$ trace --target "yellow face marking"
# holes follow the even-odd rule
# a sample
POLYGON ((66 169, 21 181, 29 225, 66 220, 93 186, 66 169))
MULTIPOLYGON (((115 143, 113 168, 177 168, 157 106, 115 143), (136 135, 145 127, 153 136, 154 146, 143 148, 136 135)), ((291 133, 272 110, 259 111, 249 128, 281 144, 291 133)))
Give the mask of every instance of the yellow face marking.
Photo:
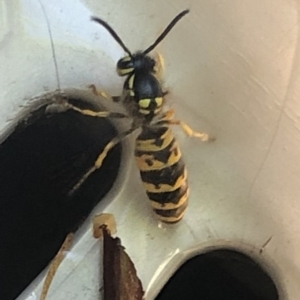
POLYGON ((169 210, 178 208, 184 204, 187 200, 189 195, 189 188, 184 195, 181 198, 177 204, 171 203, 167 203, 161 204, 155 201, 151 201, 151 205, 153 209, 165 210, 169 210))
POLYGON ((155 156, 146 154, 144 154, 140 156, 135 156, 136 162, 139 170, 143 171, 158 170, 171 166, 178 162, 181 157, 181 153, 180 149, 176 146, 176 150, 172 151, 172 152, 167 162, 162 162, 158 160, 155 159, 155 156))
POLYGON ((143 182, 143 185, 146 190, 146 191, 155 193, 170 192, 175 190, 179 188, 184 184, 186 184, 187 176, 187 172, 185 168, 183 175, 179 177, 174 185, 172 186, 168 184, 159 184, 159 186, 157 189, 156 186, 150 183, 143 182))
POLYGON ((127 62, 125 61, 130 61, 131 59, 131 57, 129 56, 124 56, 126 57, 122 58, 122 61, 127 62))
POLYGON ((141 108, 148 108, 150 106, 151 100, 149 99, 143 99, 139 100, 139 103, 138 103, 141 108))
POLYGON ((155 139, 143 140, 136 140, 136 148, 134 148, 138 151, 159 151, 163 149, 169 145, 172 141, 174 138, 174 136, 170 128, 168 128, 168 129, 161 137, 162 141, 163 139, 163 143, 161 146, 155 145, 155 139))

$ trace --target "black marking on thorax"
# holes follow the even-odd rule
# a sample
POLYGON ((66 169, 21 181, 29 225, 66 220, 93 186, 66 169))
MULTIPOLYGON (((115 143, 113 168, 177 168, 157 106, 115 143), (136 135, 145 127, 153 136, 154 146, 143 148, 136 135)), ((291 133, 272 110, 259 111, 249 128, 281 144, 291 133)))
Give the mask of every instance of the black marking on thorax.
POLYGON ((157 79, 154 75, 150 73, 136 72, 137 73, 133 73, 128 76, 124 83, 124 89, 126 90, 130 90, 132 89, 134 93, 134 97, 136 101, 143 99, 153 99, 159 97, 163 97, 163 92, 161 86, 161 85, 157 79), (132 76, 134 76, 133 85, 132 87, 129 86, 129 82, 132 76))

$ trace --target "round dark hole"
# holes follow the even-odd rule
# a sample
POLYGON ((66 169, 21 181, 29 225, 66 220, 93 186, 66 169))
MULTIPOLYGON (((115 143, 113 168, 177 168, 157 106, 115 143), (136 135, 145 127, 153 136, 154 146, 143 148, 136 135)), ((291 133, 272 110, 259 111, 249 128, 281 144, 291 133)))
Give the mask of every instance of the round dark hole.
MULTIPOLYGON (((73 186, 92 165, 104 147, 116 134, 116 130, 107 119, 87 117, 73 111, 54 114, 45 114, 45 106, 36 111, 25 121, 20 122, 16 129, 3 143, 0 147, 0 278, 1 285, 0 296, 1 300, 15 299, 38 274, 42 271, 57 252, 67 234, 77 229, 93 208, 111 188, 116 178, 120 166, 121 146, 116 146, 106 158, 102 167, 90 176, 77 193, 71 197, 67 194, 73 186)), ((91 108, 91 105, 79 99, 70 99, 77 106, 91 108)))
POLYGON ((167 299, 186 300, 247 300, 275 300, 279 299, 278 291, 271 277, 255 262, 249 257, 244 254, 234 251, 233 250, 217 250, 194 257, 183 264, 180 268, 170 279, 155 300, 169 300, 167 299))

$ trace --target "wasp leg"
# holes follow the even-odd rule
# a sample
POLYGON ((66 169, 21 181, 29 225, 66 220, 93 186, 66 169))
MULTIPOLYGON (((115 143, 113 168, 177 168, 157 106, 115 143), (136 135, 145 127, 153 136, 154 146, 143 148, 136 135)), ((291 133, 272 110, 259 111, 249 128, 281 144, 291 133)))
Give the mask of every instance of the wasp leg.
POLYGON ((171 125, 180 125, 184 131, 188 136, 196 137, 201 139, 201 141, 214 141, 215 139, 214 137, 210 137, 207 133, 203 132, 199 132, 195 131, 188 125, 184 122, 179 120, 174 120, 173 118, 175 113, 174 109, 171 109, 164 113, 157 123, 153 125, 162 125, 166 124, 171 125))
POLYGON ((95 111, 87 109, 81 109, 69 103, 64 103, 66 104, 62 104, 65 106, 66 110, 71 109, 85 115, 93 117, 99 117, 104 118, 108 117, 113 118, 130 118, 130 117, 122 113, 105 111, 95 111))
POLYGON ((50 264, 42 289, 42 294, 41 292, 40 300, 45 300, 49 289, 56 272, 59 266, 65 257, 67 253, 70 249, 72 245, 74 237, 74 233, 69 233, 66 238, 58 252, 50 264))
POLYGON ((175 114, 175 110, 173 109, 171 109, 167 111, 162 114, 157 123, 160 123, 165 121, 172 120, 175 114))
POLYGON ((210 137, 209 134, 208 134, 204 132, 195 131, 188 125, 184 122, 179 120, 171 120, 170 119, 169 124, 174 125, 180 125, 184 131, 188 136, 195 137, 199 138, 201 141, 212 141, 216 139, 214 137, 210 137))
POLYGON ((94 95, 99 96, 106 99, 110 101, 116 102, 120 102, 120 97, 116 97, 112 96, 106 92, 102 90, 98 90, 94 84, 92 84, 88 86, 92 91, 94 95))
POLYGON ((82 177, 69 193, 69 195, 72 195, 85 181, 92 173, 101 167, 104 160, 111 149, 120 142, 127 136, 129 135, 139 127, 133 125, 130 129, 118 135, 111 140, 104 148, 96 160, 93 167, 90 168, 82 177))

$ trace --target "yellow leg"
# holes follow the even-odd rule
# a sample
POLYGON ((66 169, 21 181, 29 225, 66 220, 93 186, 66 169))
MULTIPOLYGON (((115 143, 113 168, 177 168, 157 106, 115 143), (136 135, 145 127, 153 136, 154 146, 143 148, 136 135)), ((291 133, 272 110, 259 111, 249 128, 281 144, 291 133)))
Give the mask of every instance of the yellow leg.
POLYGON ((171 109, 165 112, 164 113, 159 120, 159 122, 163 121, 167 121, 172 120, 175 114, 175 110, 173 109, 171 109))
POLYGON ((98 90, 94 84, 92 84, 88 86, 92 91, 94 95, 99 96, 106 99, 110 101, 117 102, 121 101, 118 99, 121 97, 114 97, 109 94, 106 92, 102 90, 98 90))
POLYGON ((129 118, 129 116, 125 115, 126 114, 116 112, 100 111, 95 111, 87 109, 81 109, 67 102, 62 105, 65 107, 65 110, 71 109, 85 115, 93 117, 99 117, 104 118, 108 117, 113 118, 129 118))
POLYGON ((72 189, 69 193, 69 195, 72 195, 85 181, 91 174, 102 166, 103 161, 106 157, 109 151, 117 144, 115 140, 113 139, 106 145, 104 149, 98 157, 94 164, 94 166, 87 171, 78 182, 72 189))
POLYGON ((203 132, 199 132, 195 131, 188 125, 184 122, 179 120, 173 120, 174 114, 175 116, 175 110, 173 109, 169 109, 171 110, 166 111, 159 120, 156 124, 159 125, 167 124, 172 125, 180 125, 186 134, 191 137, 196 137, 201 139, 201 141, 212 141, 216 139, 214 137, 210 137, 207 133, 203 132))
POLYGON ((72 246, 74 235, 75 234, 71 233, 69 234, 68 234, 63 244, 58 252, 50 264, 48 272, 46 276, 46 278, 42 288, 42 292, 40 298, 40 300, 42 300, 46 299, 49 288, 59 266, 72 246))
POLYGON ((174 125, 180 125, 186 134, 191 137, 195 137, 200 139, 200 140, 205 142, 208 141, 214 141, 215 139, 214 137, 210 137, 207 133, 203 132, 195 131, 188 125, 184 122, 179 120, 171 120, 170 119, 169 124, 174 125))
POLYGON ((137 127, 136 126, 132 126, 132 128, 120 134, 111 140, 104 148, 96 160, 94 164, 82 177, 78 182, 71 190, 68 195, 72 195, 75 191, 79 189, 80 187, 91 174, 95 171, 101 167, 104 160, 111 149, 120 142, 127 136, 137 129, 137 127))

